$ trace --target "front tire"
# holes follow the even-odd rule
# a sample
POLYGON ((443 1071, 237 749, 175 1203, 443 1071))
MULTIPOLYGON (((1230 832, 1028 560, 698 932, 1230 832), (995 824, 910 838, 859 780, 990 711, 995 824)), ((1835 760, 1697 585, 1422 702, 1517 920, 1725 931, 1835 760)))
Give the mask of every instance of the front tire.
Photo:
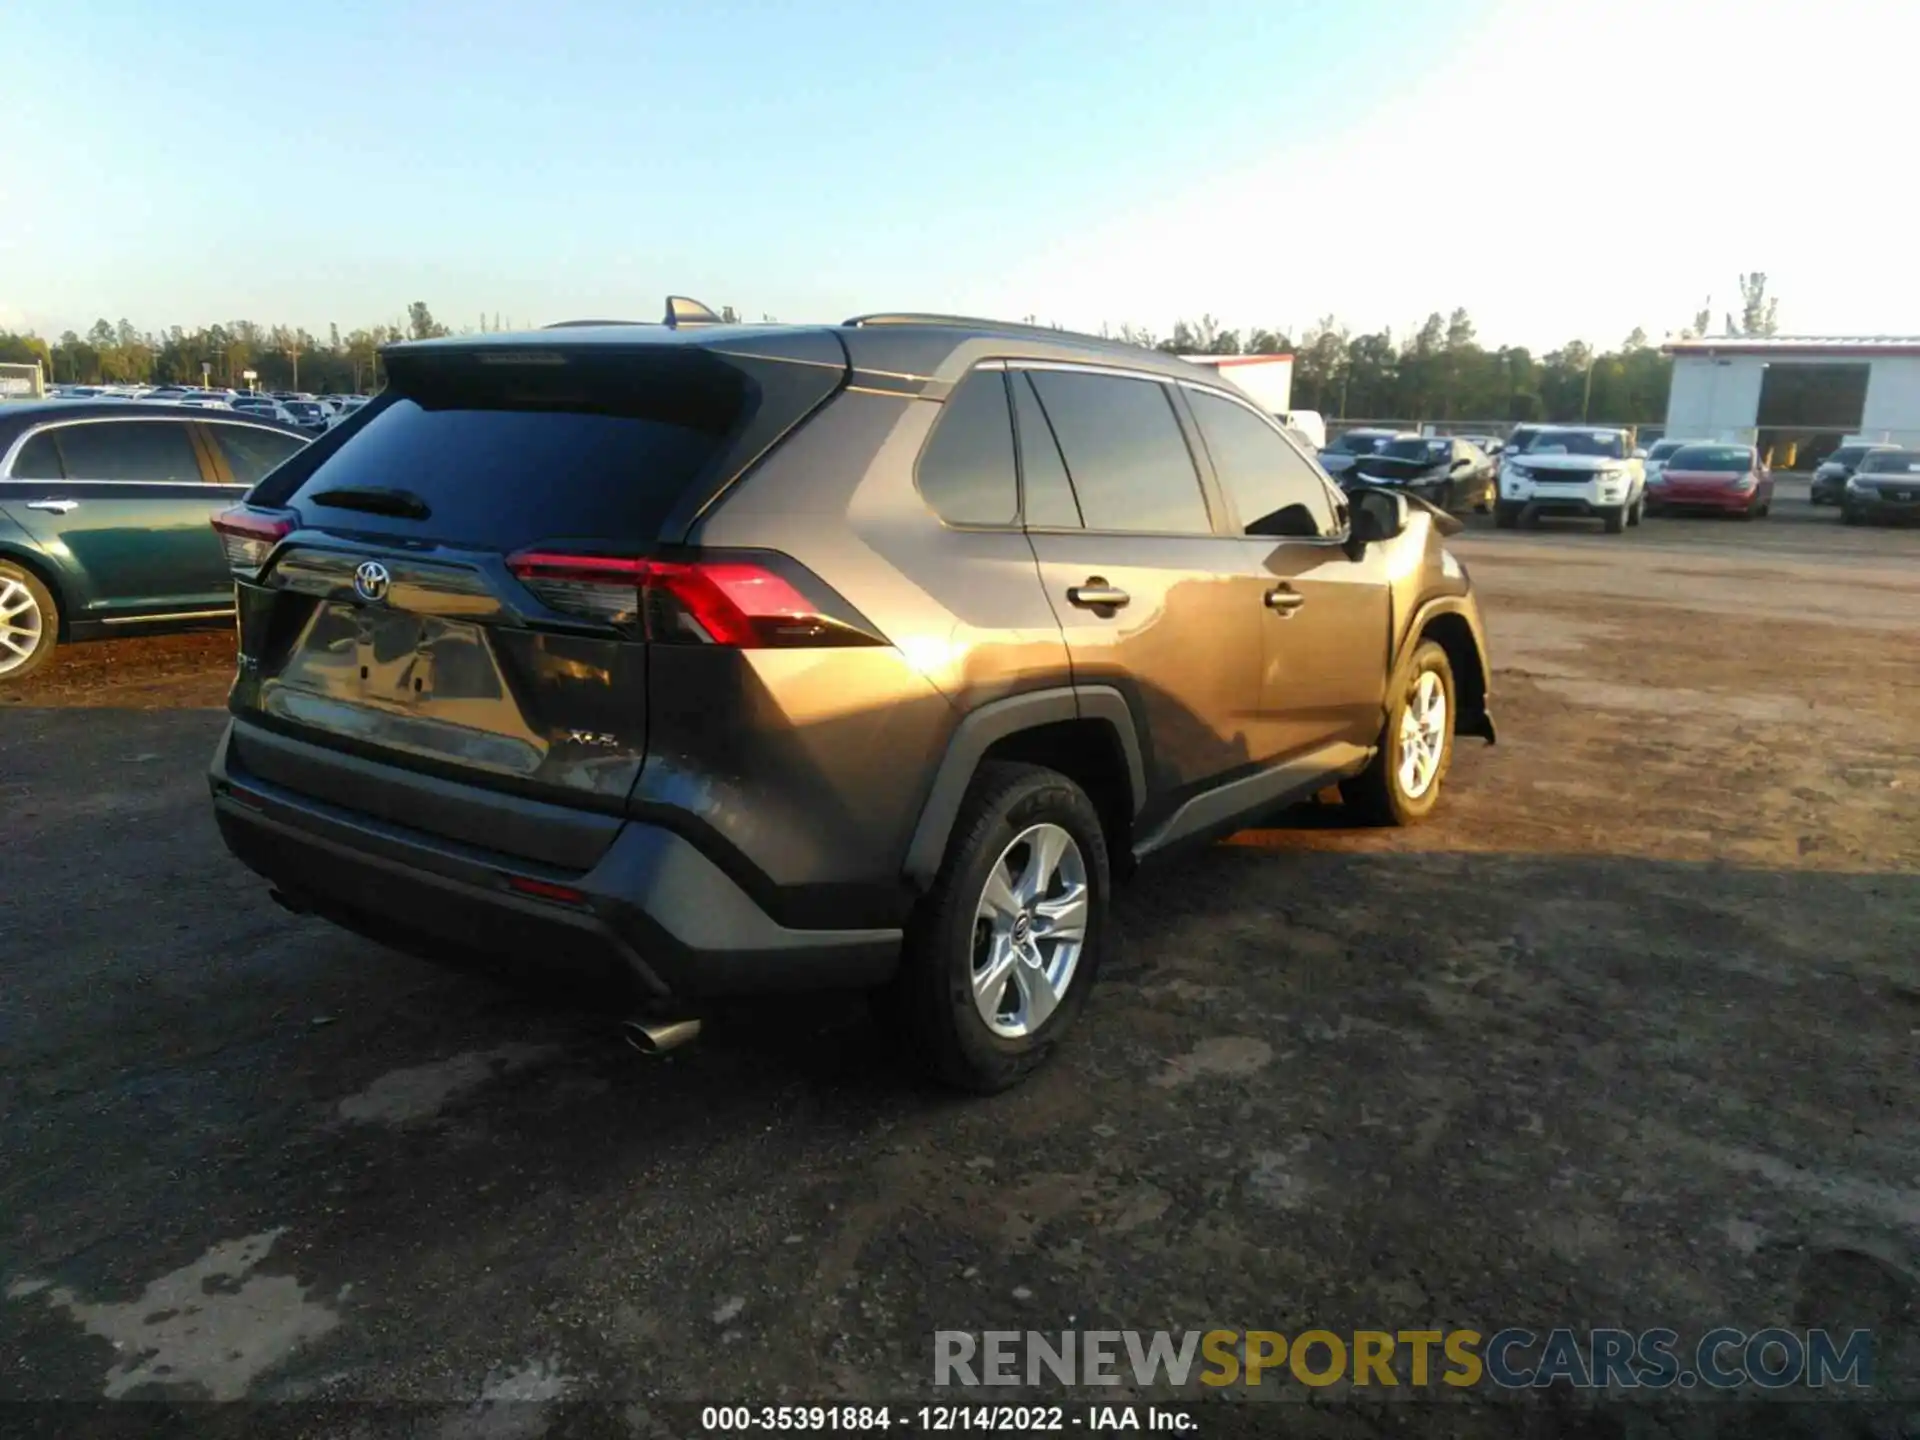
POLYGON ((9 562, 0 561, 0 685, 24 679, 45 664, 59 641, 59 609, 53 596, 35 574, 9 562))
POLYGON ((1363 823, 1387 826, 1409 826, 1425 820, 1437 806, 1452 754, 1456 713, 1454 677, 1444 648, 1434 641, 1422 641, 1401 678, 1372 762, 1360 776, 1341 784, 1342 799, 1363 823))
POLYGON ((1602 514, 1604 533, 1611 534, 1619 534, 1623 532, 1627 523, 1628 505, 1624 504, 1606 511, 1602 514))
POLYGON ((1629 508, 1626 522, 1629 527, 1637 527, 1641 524, 1645 511, 1645 501, 1643 496, 1633 502, 1629 508))
POLYGON ((1523 505, 1505 502, 1496 502, 1494 508, 1494 516, 1496 528, 1505 529, 1517 529, 1523 505))
POLYGON ((918 1067, 945 1084, 982 1095, 1008 1089, 1044 1063, 1067 1032, 1091 988, 1109 941, 1109 861, 1100 817, 1081 788, 1061 773, 1028 764, 984 763, 964 799, 940 872, 908 925, 899 974, 879 999, 882 1018, 896 1029, 918 1067))

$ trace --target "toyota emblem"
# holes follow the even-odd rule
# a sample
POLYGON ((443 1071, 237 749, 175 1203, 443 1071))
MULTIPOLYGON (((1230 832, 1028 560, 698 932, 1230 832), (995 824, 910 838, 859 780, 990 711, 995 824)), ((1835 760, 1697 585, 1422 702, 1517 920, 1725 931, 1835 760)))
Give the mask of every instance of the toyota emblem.
POLYGON ((359 565, 354 572, 353 586, 356 594, 365 601, 380 602, 386 598, 391 582, 390 572, 380 562, 369 560, 359 565))

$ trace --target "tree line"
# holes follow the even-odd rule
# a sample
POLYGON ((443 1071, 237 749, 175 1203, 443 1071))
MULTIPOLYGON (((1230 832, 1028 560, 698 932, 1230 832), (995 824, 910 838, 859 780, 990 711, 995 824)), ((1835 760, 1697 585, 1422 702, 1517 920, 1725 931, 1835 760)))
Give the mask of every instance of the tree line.
MULTIPOLYGON (((1664 418, 1671 363, 1638 327, 1614 349, 1602 351, 1579 339, 1537 356, 1523 346, 1484 347, 1466 310, 1457 308, 1446 318, 1436 311, 1412 334, 1397 340, 1390 328, 1357 335, 1329 314, 1295 340, 1280 329, 1231 329, 1210 315, 1177 322, 1167 337, 1130 325, 1103 327, 1102 334, 1171 353, 1222 355, 1293 354, 1293 405, 1335 418, 1431 420, 1657 422, 1664 418)), ((414 302, 401 320, 318 337, 301 328, 242 321, 152 334, 101 319, 83 336, 69 330, 51 343, 36 335, 0 332, 0 360, 40 361, 52 383, 201 383, 243 387, 245 371, 254 371, 263 390, 302 389, 318 393, 366 393, 380 385, 379 347, 390 342, 451 334, 423 302, 414 302)), ((1766 294, 1765 274, 1740 275, 1741 311, 1725 316, 1725 334, 1775 334, 1777 302, 1766 294)), ((1680 334, 1706 335, 1713 311, 1709 300, 1680 334)), ((510 329, 513 322, 484 315, 462 334, 510 329)))
MULTIPOLYGON (((142 332, 124 318, 116 324, 101 318, 83 335, 70 330, 51 342, 36 334, 0 331, 0 361, 40 364, 50 384, 172 383, 247 388, 246 371, 256 372, 258 388, 323 393, 370 393, 382 383, 378 348, 393 341, 430 338, 453 332, 435 319, 425 302, 413 302, 403 319, 342 332, 335 323, 322 338, 303 328, 238 321, 189 330, 177 325, 163 332, 142 332)), ((498 317, 480 317, 479 329, 505 329, 498 317)))
MULTIPOLYGON (((1467 310, 1455 308, 1448 317, 1432 312, 1416 332, 1397 341, 1390 328, 1357 335, 1332 315, 1321 318, 1295 342, 1282 329, 1231 329, 1210 315, 1178 322, 1166 338, 1130 325, 1102 331, 1116 338, 1177 354, 1237 355, 1293 354, 1293 408, 1316 411, 1334 419, 1477 420, 1511 422, 1601 420, 1637 424, 1664 420, 1672 361, 1637 327, 1610 351, 1577 339, 1536 357, 1526 346, 1483 347, 1467 310)), ((1740 275, 1741 310, 1724 316, 1725 335, 1777 334, 1777 301, 1767 296, 1764 272, 1740 275)), ((1713 323, 1710 298, 1678 332, 1683 338, 1705 336, 1713 323)))

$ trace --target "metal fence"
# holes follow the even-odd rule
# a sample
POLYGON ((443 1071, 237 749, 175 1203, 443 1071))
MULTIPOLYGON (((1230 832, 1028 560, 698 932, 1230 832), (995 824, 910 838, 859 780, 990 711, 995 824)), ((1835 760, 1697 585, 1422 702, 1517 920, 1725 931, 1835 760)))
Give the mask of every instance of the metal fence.
POLYGON ((1578 422, 1516 422, 1508 420, 1485 420, 1465 419, 1429 420, 1397 418, 1356 418, 1325 421, 1329 439, 1356 429, 1379 429, 1407 433, 1443 436, 1489 436, 1504 441, 1519 424, 1563 423, 1624 430, 1635 436, 1637 443, 1646 444, 1664 435, 1664 426, 1660 424, 1636 424, 1599 418, 1578 422))

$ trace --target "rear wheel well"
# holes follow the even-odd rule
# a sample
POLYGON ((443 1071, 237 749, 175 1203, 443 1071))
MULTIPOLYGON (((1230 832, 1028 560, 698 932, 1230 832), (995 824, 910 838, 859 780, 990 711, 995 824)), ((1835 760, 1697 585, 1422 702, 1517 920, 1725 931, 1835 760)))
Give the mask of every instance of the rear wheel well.
POLYGON ((1419 639, 1437 642, 1446 653, 1453 674, 1456 706, 1463 716, 1477 716, 1485 714, 1487 698, 1487 680, 1471 627, 1465 617, 1454 612, 1435 616, 1423 628, 1419 639))
POLYGON ((1047 724, 1015 732, 993 743, 981 757, 982 762, 993 760, 1022 762, 1051 768, 1073 780, 1087 794, 1101 820, 1114 872, 1124 873, 1131 853, 1134 804, 1127 762, 1119 738, 1110 723, 1095 719, 1076 719, 1047 724))
POLYGON ((67 603, 56 572, 43 560, 36 556, 13 550, 0 549, 0 562, 11 564, 32 574, 46 589, 54 601, 58 614, 58 641, 65 644, 69 638, 69 620, 67 603))

